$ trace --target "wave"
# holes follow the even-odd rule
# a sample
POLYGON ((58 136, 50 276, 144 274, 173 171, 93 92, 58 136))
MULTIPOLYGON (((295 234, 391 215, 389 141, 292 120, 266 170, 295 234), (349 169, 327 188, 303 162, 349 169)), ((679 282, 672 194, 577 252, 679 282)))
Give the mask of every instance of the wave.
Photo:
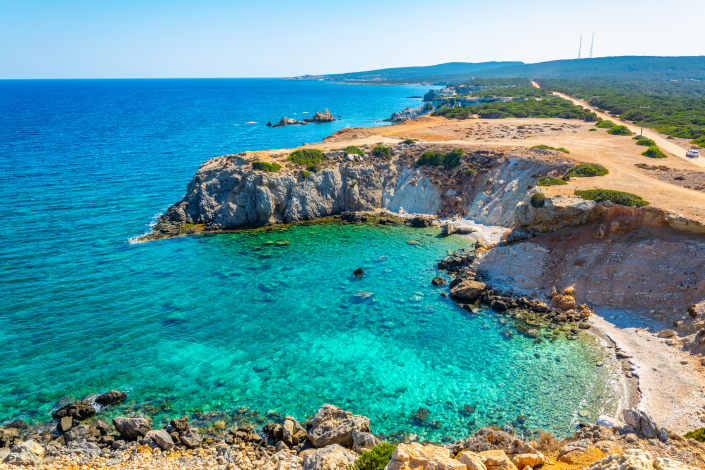
POLYGON ((147 225, 148 225, 147 231, 141 235, 133 237, 128 239, 128 244, 132 245, 133 244, 137 244, 145 242, 140 240, 143 236, 147 235, 152 232, 154 227, 157 223, 159 219, 168 209, 171 205, 167 205, 156 214, 152 216, 152 217, 147 225))

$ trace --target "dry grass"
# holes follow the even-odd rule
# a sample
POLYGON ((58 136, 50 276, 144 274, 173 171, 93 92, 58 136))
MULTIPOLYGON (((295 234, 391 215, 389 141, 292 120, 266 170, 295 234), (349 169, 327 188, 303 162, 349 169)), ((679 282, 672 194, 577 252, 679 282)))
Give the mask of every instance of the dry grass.
POLYGON ((550 454, 557 453, 564 444, 564 440, 559 440, 550 432, 539 431, 538 432, 539 438, 535 441, 531 443, 532 446, 541 452, 550 454))

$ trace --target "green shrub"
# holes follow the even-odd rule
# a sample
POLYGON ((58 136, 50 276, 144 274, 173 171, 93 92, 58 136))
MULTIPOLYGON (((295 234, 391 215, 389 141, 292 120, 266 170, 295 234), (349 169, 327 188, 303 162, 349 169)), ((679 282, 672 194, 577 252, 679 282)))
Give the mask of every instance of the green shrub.
POLYGON ((303 170, 301 173, 304 179, 305 179, 312 173, 309 171, 303 170))
POLYGON ((356 186, 357 184, 357 182, 356 181, 352 181, 349 186, 351 187, 349 188, 352 188, 356 186))
POLYGON ((277 163, 273 163, 260 161, 253 161, 252 166, 253 170, 258 170, 268 172, 279 172, 281 169, 281 165, 277 163))
POLYGON ((391 460, 392 456, 398 446, 392 443, 382 442, 374 447, 373 449, 363 452, 354 464, 350 465, 347 470, 383 470, 391 460))
POLYGON ((654 140, 644 137, 639 136, 636 140, 636 145, 640 145, 649 147, 651 146, 655 146, 656 144, 654 140))
POLYGON ((565 153, 570 153, 567 149, 560 147, 562 148, 556 148, 549 146, 541 144, 542 145, 538 145, 531 147, 533 148, 542 149, 546 149, 559 151, 565 153))
POLYGON ((407 139, 403 141, 402 144, 408 145, 412 145, 416 143, 416 141, 412 139, 407 139))
POLYGON ((360 156, 364 155, 365 150, 356 146, 351 146, 345 147, 344 152, 347 154, 353 154, 360 155, 360 156))
POLYGON ((565 176, 564 174, 564 179, 572 177, 588 177, 603 176, 609 174, 608 170, 604 167, 598 164, 590 163, 582 163, 571 168, 565 176))
POLYGON ((315 164, 309 164, 306 169, 307 171, 316 173, 321 171, 322 169, 321 167, 315 164))
POLYGON ((544 194, 540 192, 536 192, 531 196, 531 200, 530 201, 532 206, 536 208, 540 208, 544 207, 546 198, 544 194))
POLYGON ((392 157, 391 148, 387 146, 379 145, 378 145, 373 148, 372 153, 374 156, 379 157, 386 157, 391 159, 392 157))
POLYGON ((597 129, 595 128, 590 128, 589 131, 597 131, 597 129))
POLYGON ((307 165, 312 163, 316 163, 326 160, 325 155, 320 150, 316 149, 300 149, 292 152, 288 158, 288 160, 297 164, 302 165, 307 165))
POLYGON ((568 184, 565 180, 556 178, 551 176, 547 176, 538 180, 535 184, 538 186, 545 186, 562 185, 566 185, 568 184))
POLYGON ((417 162, 418 165, 436 166, 440 167, 442 166, 448 169, 455 167, 460 163, 461 159, 464 154, 464 150, 455 148, 451 151, 446 153, 439 151, 425 151, 421 156, 417 162))
POLYGON ((610 129, 617 126, 613 121, 609 120, 600 120, 595 126, 595 127, 600 128, 610 129))
POLYGON ((475 174, 476 170, 474 169, 466 169, 462 171, 465 176, 471 177, 475 174))
POLYGON ((683 436, 687 439, 693 439, 700 442, 705 442, 705 428, 700 428, 696 430, 688 432, 683 436))
POLYGON ((592 200, 599 202, 610 201, 616 204, 619 204, 627 206, 634 206, 638 207, 642 206, 646 206, 650 204, 649 202, 644 200, 639 196, 629 193, 619 191, 600 189, 595 189, 591 190, 576 190, 574 194, 585 199, 592 200))
POLYGON ((614 135, 627 136, 631 136, 632 134, 631 130, 629 130, 626 126, 622 125, 612 127, 608 132, 609 134, 614 135))
POLYGON ((641 153, 643 155, 652 158, 667 158, 667 156, 658 146, 654 145, 652 145, 645 151, 641 153))
POLYGON ((705 137, 700 137, 700 138, 693 140, 689 143, 705 148, 705 137))

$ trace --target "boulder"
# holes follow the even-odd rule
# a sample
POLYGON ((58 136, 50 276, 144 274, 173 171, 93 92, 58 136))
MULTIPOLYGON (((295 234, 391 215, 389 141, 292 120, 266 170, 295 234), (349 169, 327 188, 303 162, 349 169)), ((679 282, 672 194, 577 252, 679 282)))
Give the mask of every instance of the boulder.
POLYGON ((115 390, 111 390, 111 391, 101 394, 95 397, 95 402, 102 405, 111 405, 119 403, 123 401, 127 398, 127 393, 115 390))
POLYGON ((270 422, 266 424, 263 428, 264 435, 268 438, 277 441, 281 440, 283 436, 283 427, 279 424, 270 422))
POLYGON ((411 218, 409 222, 411 226, 416 227, 432 227, 433 225, 433 219, 426 217, 417 216, 412 218, 411 218))
POLYGON ((490 306, 493 310, 503 312, 508 310, 508 307, 506 302, 501 300, 492 300, 490 306))
POLYGON ((79 453, 89 458, 98 458, 101 454, 101 449, 95 444, 86 440, 82 440, 78 441, 70 441, 67 446, 70 453, 79 453))
POLYGON ((297 420, 287 415, 284 422, 282 432, 282 439, 288 447, 292 448, 304 442, 307 436, 307 432, 306 431, 297 420))
POLYGON ((560 308, 564 310, 570 310, 576 308, 576 302, 573 296, 568 295, 564 295, 560 294, 562 295, 557 295, 552 298, 551 302, 553 306, 560 308))
POLYGON ((595 462, 586 469, 591 470, 621 470, 625 469, 634 470, 695 470, 695 468, 670 458, 658 458, 654 459, 650 453, 639 449, 628 449, 622 454, 613 454, 595 462))
POLYGON ((180 433, 185 432, 188 428, 188 416, 182 416, 181 418, 173 419, 169 422, 173 431, 180 433))
POLYGON ((453 287, 450 292, 450 295, 452 299, 461 301, 467 303, 474 303, 480 298, 485 288, 485 284, 479 281, 465 280, 453 287))
POLYGON ((336 443, 322 448, 306 451, 303 460, 303 470, 345 470, 356 461, 356 455, 336 443))
POLYGON ((18 419, 11 422, 5 425, 5 428, 22 429, 26 428, 28 427, 27 423, 23 420, 22 419, 18 419))
POLYGON ((190 428, 182 434, 180 434, 179 438, 182 443, 189 448, 193 448, 198 447, 201 443, 201 438, 199 433, 196 428, 190 428))
POLYGON ((10 447, 14 446, 21 436, 17 428, 0 428, 0 448, 6 447, 10 447))
POLYGON ((509 434, 503 431, 491 428, 482 428, 476 432, 473 436, 467 438, 463 444, 463 448, 469 451, 477 453, 490 450, 511 450, 515 440, 515 438, 509 434))
POLYGON ((446 279, 445 279, 441 277, 434 277, 431 282, 432 282, 433 285, 439 286, 446 285, 447 283, 446 279))
POLYGON ((303 121, 307 123, 322 123, 331 122, 335 120, 334 116, 330 113, 328 109, 325 109, 323 113, 319 112, 316 112, 313 117, 309 118, 305 118, 303 121))
POLYGON ((167 450, 171 449, 175 445, 169 434, 163 429, 158 430, 151 430, 145 434, 144 439, 150 439, 154 442, 163 450, 167 450))
POLYGON ((517 470, 517 467, 512 462, 503 450, 490 450, 486 451, 480 452, 476 455, 478 455, 488 470, 517 470))
POLYGON ((117 417, 113 419, 113 424, 120 435, 124 440, 131 441, 135 440, 139 437, 145 436, 151 429, 151 424, 146 418, 131 418, 117 417))
POLYGON ((90 426, 84 425, 79 425, 72 428, 64 434, 64 438, 67 443, 74 441, 82 441, 88 439, 96 439, 100 437, 100 433, 97 429, 90 426))
POLYGON ((617 419, 604 415, 600 415, 597 420, 597 424, 605 427, 609 429, 620 428, 625 424, 621 422, 617 419))
POLYGON ((332 405, 324 404, 311 421, 311 426, 308 432, 308 437, 312 444, 317 447, 324 447, 333 444, 339 444, 348 448, 353 446, 353 431, 358 431, 369 432, 369 418, 359 415, 354 415, 350 412, 341 409, 332 405))
POLYGON ((641 410, 633 409, 623 409, 623 415, 625 422, 633 427, 636 433, 642 435, 648 439, 654 439, 658 437, 659 431, 658 427, 648 415, 641 410))
POLYGON ((447 236, 451 235, 455 233, 456 233, 456 228, 452 224, 446 223, 441 228, 442 235, 447 236))
POLYGON ((400 443, 394 453, 390 461, 385 468, 385 470, 400 470, 404 468, 428 470, 466 470, 467 465, 457 460, 451 458, 450 451, 451 450, 433 445, 428 445, 424 446, 415 442, 407 444, 400 443))
POLYGON ((668 330, 663 330, 659 332, 658 331, 657 337, 660 338, 670 338, 676 335, 677 334, 674 330, 666 329, 668 330))
POLYGON ((522 469, 527 466, 534 468, 542 465, 546 462, 545 458, 542 454, 538 453, 523 453, 521 454, 515 454, 511 455, 510 460, 518 469, 522 469))
POLYGON ((362 453, 364 451, 369 450, 373 448, 381 442, 379 439, 370 433, 356 430, 353 430, 352 434, 353 440, 353 450, 358 453, 362 453))
POLYGON ((65 406, 55 411, 52 415, 53 419, 59 420, 65 417, 69 416, 79 421, 83 421, 94 416, 96 412, 95 408, 87 401, 76 401, 65 406))
POLYGON ((15 465, 32 466, 38 466, 41 464, 44 453, 44 448, 33 440, 28 440, 13 447, 8 455, 3 461, 3 463, 15 465))
POLYGON ((59 420, 57 427, 57 431, 63 434, 68 432, 74 427, 79 425, 79 421, 69 416, 65 416, 59 420))
POLYGON ((466 465, 468 470, 487 470, 487 468, 478 454, 468 451, 462 451, 459 455, 457 460, 466 465))
POLYGON ((106 435, 110 432, 110 427, 108 423, 102 420, 96 420, 91 423, 91 426, 97 430, 100 434, 101 435, 105 436, 106 435))
POLYGON ((514 220, 519 228, 526 231, 545 232, 551 232, 565 227, 585 224, 591 215, 596 212, 597 202, 586 200, 576 196, 556 196, 546 198, 543 207, 536 208, 528 201, 520 202, 515 208, 514 220))

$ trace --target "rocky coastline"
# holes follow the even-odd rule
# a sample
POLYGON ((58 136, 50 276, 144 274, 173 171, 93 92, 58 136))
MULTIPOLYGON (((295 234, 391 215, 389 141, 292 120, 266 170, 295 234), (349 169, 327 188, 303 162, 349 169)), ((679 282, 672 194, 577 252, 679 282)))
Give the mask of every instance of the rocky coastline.
MULTIPOLYGON (((301 423, 295 417, 269 413, 264 420, 241 420, 228 426, 222 414, 216 414, 217 421, 211 426, 196 427, 184 416, 172 419, 162 428, 153 428, 150 420, 140 416, 117 416, 109 423, 103 420, 94 405, 101 401, 115 406, 128 396, 119 390, 67 404, 54 412, 49 426, 30 427, 22 421, 13 421, 0 429, 0 468, 174 468, 263 469, 314 470, 347 469, 368 452, 376 452, 389 442, 393 451, 379 467, 391 470, 421 466, 429 470, 515 470, 564 468, 611 468, 612 462, 636 459, 642 465, 629 467, 664 470, 684 470, 705 464, 705 444, 685 438, 666 428, 660 427, 646 413, 633 409, 625 409, 620 420, 601 416, 596 423, 582 423, 576 434, 560 440, 538 430, 526 436, 517 434, 512 427, 483 428, 463 439, 448 443, 420 441, 416 434, 383 435, 373 433, 373 423, 365 416, 357 415, 330 404, 323 405, 313 417, 301 423)), ((411 419, 426 419, 422 407, 411 419)))

